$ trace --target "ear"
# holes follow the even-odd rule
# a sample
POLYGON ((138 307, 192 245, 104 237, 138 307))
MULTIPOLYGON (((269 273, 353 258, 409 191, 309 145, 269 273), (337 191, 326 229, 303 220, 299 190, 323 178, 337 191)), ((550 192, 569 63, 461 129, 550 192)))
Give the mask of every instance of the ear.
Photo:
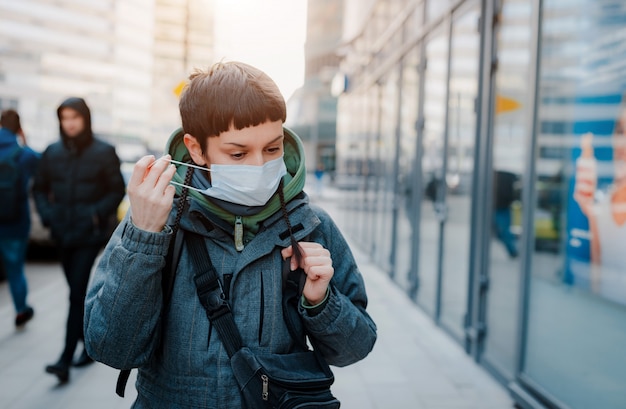
POLYGON ((184 136, 184 143, 186 147, 189 152, 192 159, 196 164, 201 165, 206 165, 206 161, 202 153, 201 147, 196 138, 191 135, 187 133, 184 136))

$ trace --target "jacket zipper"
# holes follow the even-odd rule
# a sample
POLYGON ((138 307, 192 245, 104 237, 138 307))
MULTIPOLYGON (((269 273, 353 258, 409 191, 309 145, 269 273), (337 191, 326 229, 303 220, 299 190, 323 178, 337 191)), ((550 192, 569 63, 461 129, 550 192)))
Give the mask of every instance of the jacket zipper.
POLYGON ((261 345, 263 328, 264 318, 264 283, 262 274, 261 272, 260 299, 260 311, 259 326, 258 339, 259 345, 261 345))
POLYGON ((243 228, 242 217, 240 216, 236 216, 235 219, 234 231, 234 235, 235 247, 237 251, 241 251, 244 249, 243 236, 243 228))

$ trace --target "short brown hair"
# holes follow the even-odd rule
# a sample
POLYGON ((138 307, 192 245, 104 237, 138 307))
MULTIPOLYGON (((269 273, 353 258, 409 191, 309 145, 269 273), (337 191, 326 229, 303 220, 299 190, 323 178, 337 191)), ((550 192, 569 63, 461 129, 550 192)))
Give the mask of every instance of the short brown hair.
POLYGON ((204 153, 206 150, 207 138, 217 136, 233 127, 238 130, 262 124, 268 121, 274 122, 280 120, 284 123, 286 119, 286 106, 284 98, 274 81, 262 71, 245 63, 237 62, 221 62, 215 64, 207 71, 196 71, 189 78, 189 82, 182 93, 179 105, 183 130, 197 139, 204 153))
POLYGON ((14 134, 16 134, 20 131, 21 127, 20 118, 18 113, 13 109, 7 109, 2 112, 0 118, 0 126, 9 130, 14 134))

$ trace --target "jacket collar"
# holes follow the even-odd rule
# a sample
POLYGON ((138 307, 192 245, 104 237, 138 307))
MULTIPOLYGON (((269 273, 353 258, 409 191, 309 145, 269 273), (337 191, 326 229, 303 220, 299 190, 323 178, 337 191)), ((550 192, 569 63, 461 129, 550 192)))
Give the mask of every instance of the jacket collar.
MULTIPOLYGON (((180 229, 193 232, 217 241, 223 241, 227 237, 234 237, 234 226, 206 208, 203 204, 191 197, 187 209, 180 220, 180 229)), ((261 222, 252 243, 246 245, 241 253, 244 259, 253 260, 271 252, 276 247, 285 248, 291 244, 288 227, 280 210, 261 222)), ((308 196, 303 192, 286 204, 286 208, 295 238, 299 241, 305 238, 320 224, 320 220, 308 204, 308 196)))
MULTIPOLYGON (((220 206, 218 202, 210 200, 200 192, 190 190, 188 195, 211 213, 226 221, 230 226, 234 226, 236 219, 241 220, 244 226, 245 236, 249 239, 256 234, 262 222, 280 210, 280 202, 278 194, 274 195, 260 211, 248 212, 244 209, 237 209, 237 206, 220 206)), ((284 126, 285 138, 285 149, 284 158, 288 173, 284 177, 284 186, 283 190, 286 203, 302 192, 305 182, 306 170, 304 164, 304 148, 300 138, 292 131, 284 126)), ((180 128, 173 132, 166 146, 166 150, 175 160, 186 162, 191 160, 183 141, 184 131, 180 128)), ((176 182, 183 184, 187 167, 180 165, 173 179, 176 182)), ((176 186, 177 195, 181 194, 182 190, 181 186, 176 186)))

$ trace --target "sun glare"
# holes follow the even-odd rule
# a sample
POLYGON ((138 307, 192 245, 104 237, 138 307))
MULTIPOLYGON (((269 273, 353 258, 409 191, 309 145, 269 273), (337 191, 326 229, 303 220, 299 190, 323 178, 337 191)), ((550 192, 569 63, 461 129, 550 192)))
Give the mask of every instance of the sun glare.
POLYGON ((237 60, 251 64, 262 70, 274 79, 286 99, 290 97, 296 89, 302 85, 304 78, 304 47, 306 35, 306 18, 307 0, 237 0, 217 0, 215 12, 216 27, 215 32, 215 56, 217 60, 237 60))

